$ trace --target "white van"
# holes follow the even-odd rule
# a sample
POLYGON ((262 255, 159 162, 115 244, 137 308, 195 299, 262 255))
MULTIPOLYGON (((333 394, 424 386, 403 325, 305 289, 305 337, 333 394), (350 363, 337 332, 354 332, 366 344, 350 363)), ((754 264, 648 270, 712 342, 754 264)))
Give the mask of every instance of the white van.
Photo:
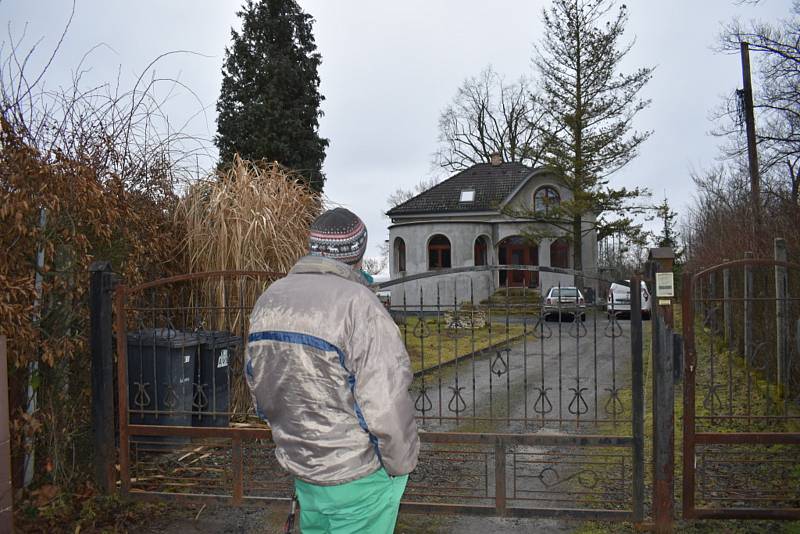
MULTIPOLYGON (((630 315, 630 280, 617 280, 610 285, 607 300, 607 311, 609 315, 613 314, 618 315, 625 314, 630 315)), ((651 312, 651 308, 652 300, 651 295, 644 281, 641 281, 641 307, 643 319, 649 319, 651 312)))

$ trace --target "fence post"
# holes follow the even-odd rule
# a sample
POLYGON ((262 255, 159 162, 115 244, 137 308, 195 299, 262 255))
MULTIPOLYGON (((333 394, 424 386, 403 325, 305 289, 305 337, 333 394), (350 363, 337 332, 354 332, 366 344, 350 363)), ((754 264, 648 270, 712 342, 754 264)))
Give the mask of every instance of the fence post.
MULTIPOLYGON (((653 507, 654 531, 660 533, 672 532, 673 526, 674 502, 674 392, 675 379, 673 366, 675 358, 673 344, 674 340, 672 330, 674 319, 672 308, 672 299, 658 296, 659 289, 656 283, 651 310, 652 344, 651 349, 653 401, 652 405, 653 423, 653 507)), ((651 269, 651 276, 654 281, 658 272, 672 272, 672 262, 653 262, 651 269)))
MULTIPOLYGON (((723 312, 724 334, 729 352, 734 350, 733 325, 733 320, 731 296, 731 274, 730 269, 726 267, 723 271, 723 312)), ((726 259, 722 261, 726 263, 730 260, 726 259)))
POLYGON ((703 317, 709 320, 709 326, 716 332, 718 318, 717 315, 718 310, 717 305, 717 285, 716 280, 717 276, 717 272, 715 271, 708 274, 708 296, 707 301, 709 303, 703 317))
MULTIPOLYGON (((787 320, 788 316, 787 309, 788 287, 787 270, 785 266, 775 265, 775 272, 776 340, 776 351, 777 387, 782 389, 785 395, 788 391, 788 327, 787 320)), ((774 258, 776 262, 787 262, 787 254, 786 243, 783 238, 774 238, 774 258)))
POLYGON ((631 361, 632 415, 633 449, 633 523, 641 523, 644 518, 644 404, 643 347, 641 301, 641 280, 637 275, 630 279, 631 286, 630 297, 631 361))
POLYGON ((5 336, 0 336, 0 532, 13 532, 13 489, 11 475, 10 433, 9 426, 9 392, 8 388, 6 340, 5 336))
POLYGON ((505 443, 501 437, 497 437, 495 444, 495 498, 496 514, 501 517, 506 515, 506 450, 505 443))
POLYGON ((90 338, 92 389, 92 418, 95 480, 98 487, 103 493, 110 493, 116 489, 114 411, 112 321, 112 294, 115 282, 115 276, 108 261, 97 261, 92 263, 89 269, 91 274, 90 285, 90 338))
MULTIPOLYGON (((744 266, 744 298, 743 339, 745 360, 748 364, 752 364, 753 356, 753 299, 754 295, 752 266, 748 264, 744 266)), ((746 260, 753 259, 753 252, 745 252, 744 256, 746 260)))

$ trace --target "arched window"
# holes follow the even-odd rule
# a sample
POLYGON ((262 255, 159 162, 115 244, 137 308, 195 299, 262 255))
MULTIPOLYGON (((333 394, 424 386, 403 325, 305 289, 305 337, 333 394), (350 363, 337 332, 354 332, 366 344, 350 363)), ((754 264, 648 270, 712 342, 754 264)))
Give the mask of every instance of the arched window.
POLYGON ((535 212, 540 213, 547 214, 560 203, 560 196, 557 190, 550 186, 545 186, 538 189, 534 194, 534 208, 535 212))
POLYGON ((406 253, 404 240, 399 237, 394 240, 394 254, 396 271, 399 273, 402 273, 406 271, 406 253))
POLYGON ((449 239, 443 235, 437 234, 432 237, 428 244, 429 270, 447 268, 451 268, 451 247, 449 239))
POLYGON ((474 265, 477 266, 488 265, 488 239, 484 236, 479 236, 476 240, 474 246, 474 265))
POLYGON ((559 238, 551 243, 550 248, 550 266, 565 269, 569 268, 569 244, 566 238, 559 238))

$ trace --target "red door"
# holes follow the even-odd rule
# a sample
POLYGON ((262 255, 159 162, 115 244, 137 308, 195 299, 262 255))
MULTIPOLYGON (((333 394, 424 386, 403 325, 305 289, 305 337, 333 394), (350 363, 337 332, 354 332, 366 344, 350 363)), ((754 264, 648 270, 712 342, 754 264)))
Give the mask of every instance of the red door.
MULTIPOLYGON (((529 265, 533 266, 538 265, 538 246, 532 246, 522 239, 523 238, 510 238, 501 246, 500 257, 504 259, 503 263, 507 265, 529 265)), ((507 273, 505 281, 509 287, 525 287, 538 286, 538 273, 529 271, 522 271, 516 270, 507 273)), ((501 283, 505 280, 501 279, 501 283)))

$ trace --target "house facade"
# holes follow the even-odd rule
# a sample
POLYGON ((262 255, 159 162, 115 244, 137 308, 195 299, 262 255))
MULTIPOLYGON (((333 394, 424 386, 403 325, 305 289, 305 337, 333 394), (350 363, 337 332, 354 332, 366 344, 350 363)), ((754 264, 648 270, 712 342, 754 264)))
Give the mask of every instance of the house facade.
MULTIPOLYGON (((546 168, 531 168, 519 163, 506 163, 495 160, 491 163, 476 164, 390 210, 389 245, 390 275, 392 279, 451 268, 479 266, 523 265, 572 269, 573 245, 564 231, 543 223, 534 223, 509 216, 507 210, 524 210, 544 212, 570 197, 570 193, 556 174, 546 168), (532 242, 523 236, 532 230, 554 237, 532 242)), ((449 306, 472 299, 478 303, 503 287, 531 287, 545 291, 554 285, 574 285, 574 275, 566 273, 510 271, 493 269, 423 278, 392 286, 392 304, 417 308, 421 305, 432 306, 437 302, 449 306)), ((593 216, 586 216, 582 243, 584 286, 597 290, 591 277, 596 273, 597 255, 597 240, 593 225, 593 216)))

